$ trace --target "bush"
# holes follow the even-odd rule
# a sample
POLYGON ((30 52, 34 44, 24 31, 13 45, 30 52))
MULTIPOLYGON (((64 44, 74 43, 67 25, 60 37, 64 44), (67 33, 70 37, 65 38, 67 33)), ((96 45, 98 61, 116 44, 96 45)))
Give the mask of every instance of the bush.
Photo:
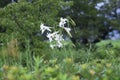
POLYGON ((42 22, 46 23, 51 26, 56 25, 57 22, 56 21, 58 20, 56 16, 58 16, 58 13, 61 9, 62 4, 63 0, 48 0, 50 1, 44 0, 35 0, 37 1, 30 2, 24 1, 20 1, 17 3, 11 3, 4 7, 5 8, 0 8, 0 40, 1 43, 5 44, 7 43, 6 39, 8 39, 11 34, 17 39, 19 44, 20 50, 22 50, 24 51, 26 45, 26 41, 28 40, 30 45, 30 47, 33 51, 33 53, 42 53, 41 50, 46 51, 42 48, 44 48, 44 42, 40 42, 44 40, 43 34, 42 36, 40 32, 40 27, 39 27, 42 22))

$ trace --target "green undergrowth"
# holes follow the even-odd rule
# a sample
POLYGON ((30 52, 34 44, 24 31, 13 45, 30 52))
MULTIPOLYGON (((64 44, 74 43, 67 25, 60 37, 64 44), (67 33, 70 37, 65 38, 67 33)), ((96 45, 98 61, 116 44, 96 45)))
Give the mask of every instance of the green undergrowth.
MULTIPOLYGON (((56 48, 52 49, 48 47, 43 48, 39 53, 33 52, 31 48, 30 47, 29 42, 26 43, 26 49, 23 51, 20 50, 19 47, 14 47, 9 45, 10 43, 5 46, 2 47, 0 51, 0 80, 120 80, 119 74, 120 72, 120 64, 119 66, 120 60, 119 51, 118 51, 120 47, 118 46, 116 47, 117 43, 119 43, 119 41, 117 42, 113 41, 113 43, 108 41, 104 41, 96 44, 95 48, 96 47, 93 51, 91 48, 87 48, 83 47, 84 48, 77 49, 74 47, 70 46, 66 46, 60 49, 56 48), (110 43, 110 47, 109 45, 110 43)), ((45 43, 46 44, 49 46, 49 44, 45 43)), ((14 45, 13 43, 10 44, 14 45)))

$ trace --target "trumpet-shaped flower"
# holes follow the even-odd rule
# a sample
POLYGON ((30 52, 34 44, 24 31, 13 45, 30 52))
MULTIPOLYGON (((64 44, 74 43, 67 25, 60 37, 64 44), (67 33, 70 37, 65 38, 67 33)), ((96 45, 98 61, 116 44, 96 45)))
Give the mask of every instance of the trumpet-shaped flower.
POLYGON ((60 32, 58 31, 57 31, 53 33, 50 33, 46 36, 48 37, 50 42, 54 41, 53 40, 57 43, 55 44, 50 44, 50 46, 53 50, 54 47, 56 47, 60 48, 64 45, 60 42, 64 40, 62 37, 64 35, 57 34, 60 32))
POLYGON ((55 37, 55 35, 60 31, 55 31, 57 32, 49 33, 48 32, 47 37, 51 43, 55 37))
POLYGON ((53 40, 53 36, 49 33, 48 32, 47 37, 51 43, 53 40))
POLYGON ((40 30, 42 31, 42 35, 46 30, 51 32, 51 31, 50 27, 46 26, 42 23, 40 26, 40 30))
POLYGON ((64 27, 64 26, 68 20, 69 19, 64 18, 60 18, 59 27, 64 27))
POLYGON ((55 40, 58 41, 63 41, 64 39, 63 40, 63 35, 57 34, 55 36, 55 40))
POLYGON ((60 18, 59 28, 60 27, 62 27, 64 30, 65 28, 65 30, 68 34, 71 38, 72 37, 71 32, 70 34, 71 29, 64 26, 68 21, 68 19, 64 18, 60 18))

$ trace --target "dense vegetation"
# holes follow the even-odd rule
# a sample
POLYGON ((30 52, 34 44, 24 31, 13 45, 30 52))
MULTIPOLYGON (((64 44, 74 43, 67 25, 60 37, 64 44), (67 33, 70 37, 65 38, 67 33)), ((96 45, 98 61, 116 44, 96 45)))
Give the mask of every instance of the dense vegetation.
POLYGON ((120 56, 119 52, 120 48, 119 44, 120 42, 119 40, 107 40, 109 32, 115 29, 119 30, 119 15, 110 13, 112 12, 116 12, 115 9, 119 7, 118 4, 112 4, 115 3, 120 3, 116 0, 110 0, 112 1, 103 6, 98 10, 94 7, 100 2, 104 0, 101 0, 63 0, 15 0, 16 2, 13 0, 1 0, 0 3, 0 80, 120 80, 119 74, 120 72, 120 66, 119 64, 120 60, 120 56), (63 36, 66 40, 62 43, 67 44, 61 48, 53 48, 55 49, 50 48, 50 44, 47 37, 46 38, 47 32, 41 35, 40 26, 42 22, 47 26, 53 26, 52 29, 55 30, 59 30, 58 25, 61 17, 66 18, 70 20, 69 24, 69 28, 71 28, 72 37, 69 37, 65 31, 62 32, 63 36), (101 15, 102 16, 98 16, 98 14, 101 15), (106 14, 109 18, 105 16, 106 14))

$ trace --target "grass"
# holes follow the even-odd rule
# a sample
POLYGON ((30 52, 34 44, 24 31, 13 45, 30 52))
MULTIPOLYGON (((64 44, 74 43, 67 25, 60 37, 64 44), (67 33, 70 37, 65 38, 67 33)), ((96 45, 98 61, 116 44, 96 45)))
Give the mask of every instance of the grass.
POLYGON ((20 51, 18 47, 15 45, 17 45, 17 41, 13 39, 11 40, 10 40, 8 45, 6 46, 1 48, 0 53, 0 80, 120 80, 119 74, 120 72, 120 60, 119 51, 116 51, 120 48, 118 47, 110 47, 102 46, 102 47, 98 45, 97 46, 95 50, 92 50, 88 48, 82 47, 84 48, 77 49, 67 46, 61 49, 50 49, 46 52, 46 50, 43 50, 44 53, 40 53, 43 55, 33 54, 30 48, 29 42, 28 41, 26 45, 27 47, 25 51, 20 51))

